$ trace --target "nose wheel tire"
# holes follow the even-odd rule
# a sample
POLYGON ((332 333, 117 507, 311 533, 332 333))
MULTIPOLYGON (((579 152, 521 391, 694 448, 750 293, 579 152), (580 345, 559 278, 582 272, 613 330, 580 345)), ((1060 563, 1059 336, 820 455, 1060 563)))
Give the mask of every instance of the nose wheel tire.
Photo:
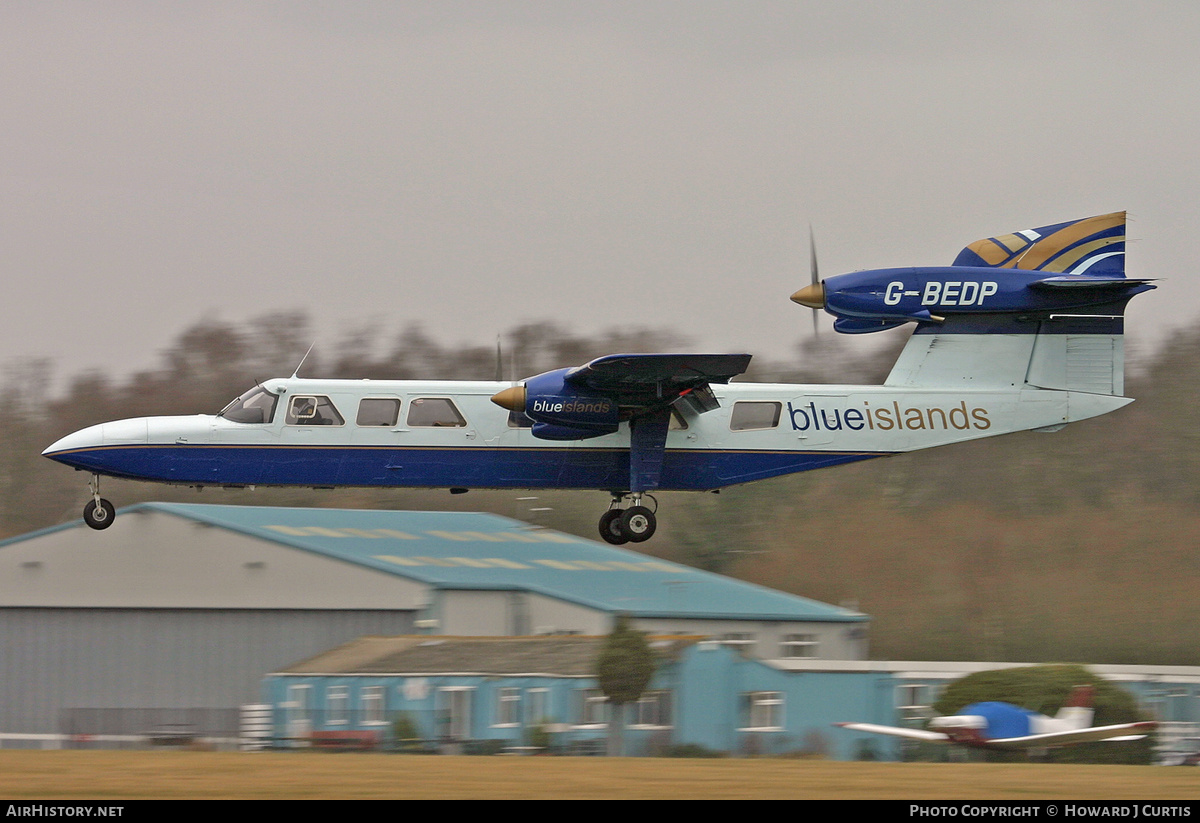
POLYGON ((111 502, 102 498, 88 502, 83 511, 83 519, 90 528, 100 530, 108 528, 115 518, 115 508, 111 502))

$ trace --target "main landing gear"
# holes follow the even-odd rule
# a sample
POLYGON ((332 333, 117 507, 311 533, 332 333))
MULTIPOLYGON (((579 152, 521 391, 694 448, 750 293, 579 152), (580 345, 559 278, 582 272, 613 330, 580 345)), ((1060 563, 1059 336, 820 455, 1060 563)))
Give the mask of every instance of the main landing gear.
POLYGON ((651 495, 646 495, 654 504, 654 510, 642 505, 643 493, 636 493, 629 495, 632 505, 627 508, 621 508, 621 504, 626 497, 625 493, 613 492, 609 510, 600 518, 599 525, 600 534, 605 541, 614 545, 621 545, 629 542, 638 543, 645 541, 652 537, 656 529, 656 515, 657 502, 651 495))
POLYGON ((99 488, 99 475, 94 475, 89 485, 89 490, 94 498, 83 509, 83 518, 86 524, 93 529, 100 530, 106 529, 112 524, 116 513, 115 508, 111 502, 100 497, 99 488))

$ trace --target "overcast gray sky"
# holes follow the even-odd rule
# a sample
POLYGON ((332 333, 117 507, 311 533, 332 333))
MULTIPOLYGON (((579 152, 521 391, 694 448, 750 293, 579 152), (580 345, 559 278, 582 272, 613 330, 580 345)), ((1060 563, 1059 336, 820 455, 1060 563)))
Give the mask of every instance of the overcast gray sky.
POLYGON ((442 342, 488 343, 517 322, 550 318, 587 333, 621 325, 668 327, 690 335, 699 348, 783 355, 809 330, 808 316, 787 297, 807 280, 807 225, 817 232, 823 274, 873 267, 950 263, 960 248, 979 237, 1123 209, 1131 212, 1129 274, 1166 278, 1160 289, 1133 302, 1127 330, 1142 347, 1200 316, 1194 249, 1200 186, 1200 5, 1192 2, 603 2, 23 2, 0 2, 0 254, 3 261, 0 360, 51 355, 61 376, 95 366, 119 376, 152 365, 180 331, 204 317, 239 322, 274 310, 308 310, 328 344, 358 323, 377 320, 390 335, 415 320, 442 342))

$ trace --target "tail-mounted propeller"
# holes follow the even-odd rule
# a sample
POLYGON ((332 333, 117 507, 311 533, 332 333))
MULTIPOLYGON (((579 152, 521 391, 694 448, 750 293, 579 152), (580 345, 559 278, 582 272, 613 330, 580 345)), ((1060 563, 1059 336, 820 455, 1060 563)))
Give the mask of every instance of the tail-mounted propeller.
POLYGON ((791 297, 792 301, 812 309, 813 335, 818 334, 818 312, 825 307, 825 290, 820 278, 817 252, 815 246, 815 240, 813 231, 810 224, 810 284, 794 293, 791 297))

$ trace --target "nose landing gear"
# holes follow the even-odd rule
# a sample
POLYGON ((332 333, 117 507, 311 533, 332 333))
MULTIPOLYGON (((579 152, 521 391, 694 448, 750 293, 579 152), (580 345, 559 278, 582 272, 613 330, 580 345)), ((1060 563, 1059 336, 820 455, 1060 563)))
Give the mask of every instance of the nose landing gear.
POLYGON ((657 502, 652 496, 639 493, 629 495, 632 505, 622 510, 621 505, 627 494, 613 492, 609 510, 599 519, 599 533, 605 541, 614 545, 622 545, 629 542, 638 543, 646 541, 652 537, 656 529, 656 514, 657 502), (654 504, 654 510, 642 505, 643 496, 648 497, 654 504))
POLYGON ((93 479, 89 484, 89 489, 94 499, 84 507, 83 514, 84 521, 91 529, 102 530, 108 528, 112 523, 115 517, 115 508, 111 502, 100 497, 99 488, 99 475, 93 475, 93 479))

